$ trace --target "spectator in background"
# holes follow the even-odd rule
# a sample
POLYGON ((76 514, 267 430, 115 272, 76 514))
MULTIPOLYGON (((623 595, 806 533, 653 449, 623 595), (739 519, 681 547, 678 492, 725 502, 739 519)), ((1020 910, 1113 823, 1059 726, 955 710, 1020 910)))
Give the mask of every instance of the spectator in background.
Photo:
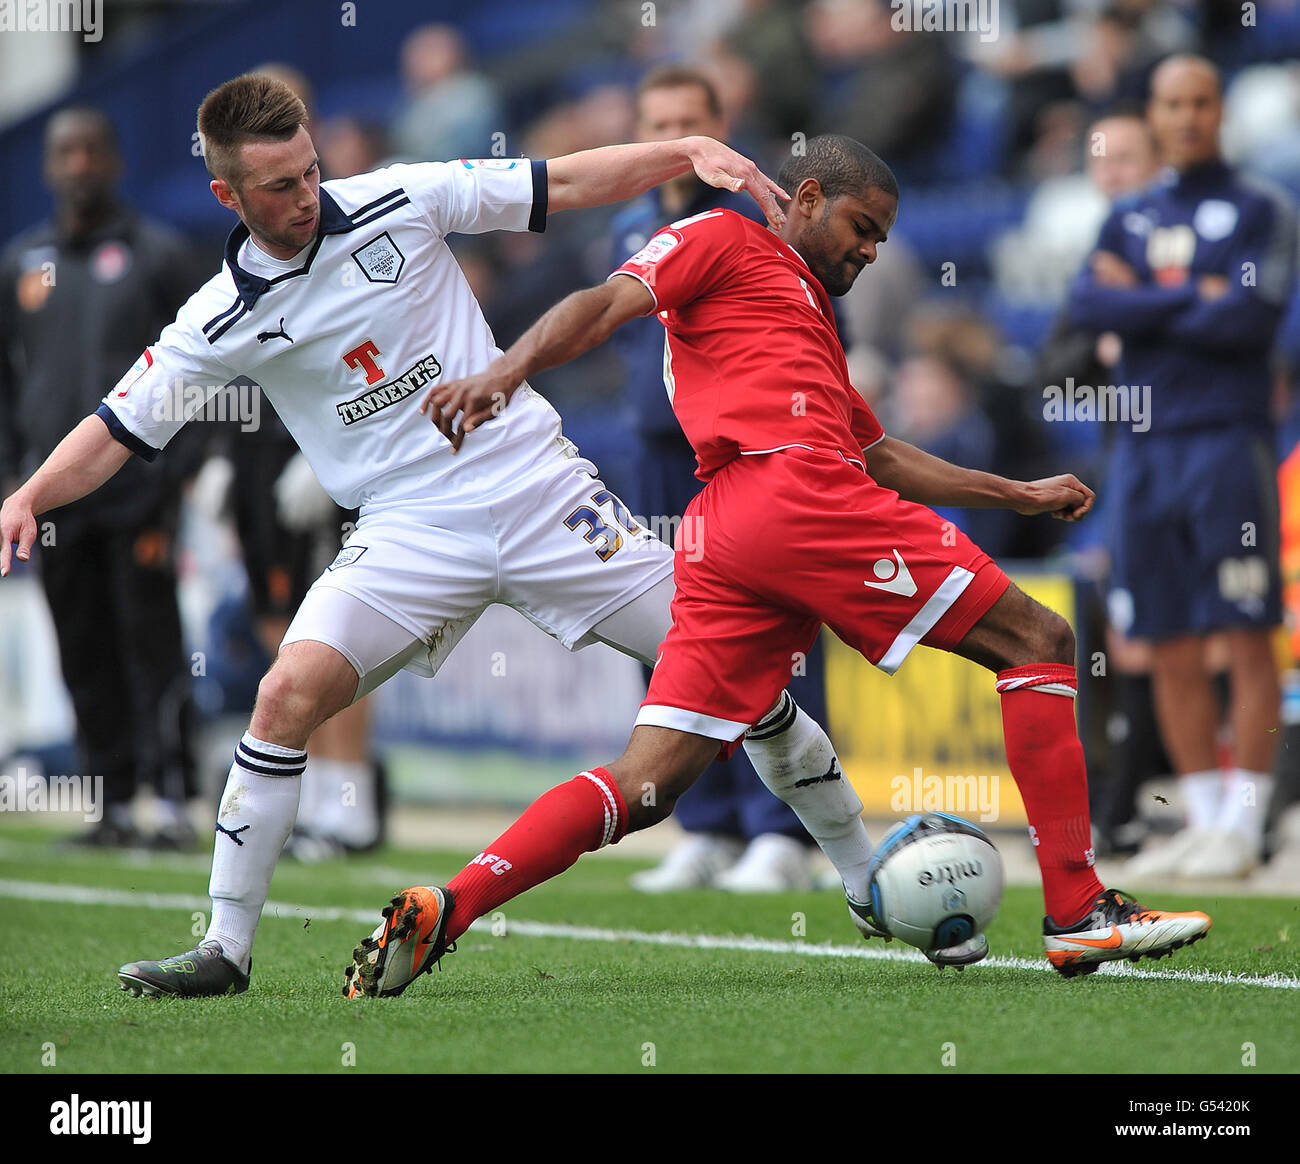
POLYGON ((493 151, 493 134, 505 132, 505 120, 496 88, 486 76, 469 68, 464 41, 458 30, 448 25, 425 25, 410 33, 401 47, 401 71, 409 102, 394 120, 390 133, 396 150, 405 161, 421 161, 504 156, 501 151, 493 151))
MULTIPOLYGON (((552 217, 544 234, 502 232, 453 240, 456 255, 492 256, 485 272, 482 262, 471 263, 468 278, 487 275, 492 293, 483 303, 484 314, 499 346, 507 347, 558 299, 608 275, 608 229, 617 208, 600 206, 552 217)), ((520 136, 525 157, 552 157, 631 140, 633 121, 632 95, 620 85, 600 85, 581 96, 546 110, 520 136)), ((617 403, 618 359, 610 345, 602 345, 567 365, 539 373, 529 382, 569 421, 577 421, 579 413, 601 406, 603 424, 617 403)), ((609 465, 598 438, 584 438, 583 447, 609 465)), ((614 471, 605 478, 611 489, 623 489, 614 471)))
POLYGON ((730 128, 730 140, 744 145, 746 152, 756 156, 770 156, 788 151, 791 138, 778 138, 759 105, 760 81, 753 65, 726 41, 718 41, 709 47, 699 60, 699 67, 708 74, 718 96, 721 115, 730 128))
MULTIPOLYGON (((904 350, 907 355, 934 355, 960 371, 961 376, 970 387, 981 414, 990 422, 996 440, 994 459, 999 468, 1030 480, 1049 475, 1053 463, 1050 459, 1040 394, 1027 392, 1023 383, 1012 381, 1002 366, 1005 345, 995 326, 969 306, 955 306, 932 299, 917 306, 906 323, 904 350)), ((1007 523, 1000 531, 1007 558, 1041 558, 1057 544, 1061 535, 1055 523, 1007 523)), ((886 424, 892 424, 891 404, 886 404, 886 424)))
MULTIPOLYGON (((656 868, 633 876, 633 887, 650 892, 712 886, 743 892, 808 887, 811 840, 792 810, 768 791, 743 754, 726 761, 715 761, 677 805, 676 818, 688 835, 656 868)), ((672 410, 664 382, 665 335, 662 323, 654 315, 628 323, 613 336, 625 371, 624 388, 635 419, 638 452, 634 488, 625 496, 634 513, 648 522, 652 531, 670 543, 685 509, 703 484, 695 475, 696 457, 672 410)), ((637 141, 660 141, 699 133, 725 141, 728 130, 715 89, 706 75, 690 67, 666 66, 644 77, 637 92, 637 141)), ((725 207, 759 222, 760 218, 749 199, 707 186, 691 173, 649 191, 614 218, 609 269, 616 268, 645 245, 666 223, 725 207)), ((816 645, 805 662, 806 674, 791 681, 791 694, 815 720, 826 723, 824 658, 816 645)))
POLYGON ((386 132, 382 126, 350 115, 328 118, 320 123, 316 136, 322 172, 330 178, 342 178, 368 172, 384 164, 391 151, 386 132))
POLYGON ((1044 112, 1061 103, 1076 100, 1077 94, 1069 70, 1080 50, 1080 29, 1072 21, 1068 0, 1010 0, 999 5, 999 36, 990 40, 971 41, 970 48, 977 65, 1003 82, 1007 91, 1006 118, 1013 165, 1027 158, 1040 132, 1044 112))
POLYGON ((1115 575, 1110 597, 1111 620, 1128 635, 1151 639, 1156 710, 1163 740, 1175 767, 1187 826, 1168 844, 1135 857, 1129 875, 1243 876, 1260 860, 1279 722, 1280 689, 1270 635, 1280 619, 1277 498, 1269 354, 1295 280, 1296 212, 1283 192, 1236 175, 1220 158, 1221 84, 1217 68, 1201 57, 1168 58, 1153 74, 1148 119, 1169 169, 1165 180, 1119 203, 1103 225, 1096 250, 1071 290, 1070 314, 1077 327, 1117 333, 1124 341, 1116 378, 1148 394, 1148 432, 1131 423, 1116 423, 1110 486, 1116 511, 1115 575), (1216 749, 1217 703, 1204 664, 1205 638, 1223 629, 1229 656, 1233 767, 1225 781, 1216 749))
POLYGON ((1021 223, 998 237, 990 254, 1000 294, 1011 303, 1063 306, 1069 285, 1088 254, 1115 197, 1153 181, 1160 166, 1155 145, 1146 122, 1142 103, 1121 103, 1081 130, 1071 155, 1071 172, 1047 178, 1036 185, 1021 223))
POLYGON ((1071 65, 1071 76, 1078 94, 1094 108, 1102 108, 1117 101, 1140 100, 1145 96, 1151 71, 1160 59, 1172 53, 1193 51, 1197 46, 1196 14, 1166 0, 1112 0, 1103 6, 1094 20, 1078 23, 1077 51, 1071 65))
MULTIPOLYGON (((815 132, 847 134, 864 142, 874 151, 901 165, 944 139, 951 121, 956 91, 956 74, 944 44, 944 33, 894 30, 890 21, 894 11, 887 0, 816 0, 806 8, 805 27, 816 65, 815 132)), ((784 70, 770 74, 783 79, 784 70)))
MULTIPOLYGON (((937 352, 911 356, 897 369, 890 406, 891 431, 900 438, 932 455, 965 468, 993 473, 997 465, 997 437, 991 420, 980 410, 975 389, 961 365, 950 357, 937 352)), ((993 556, 1001 556, 1011 540, 1010 525, 1016 516, 1008 510, 935 508, 942 518, 951 521, 993 556)))
MULTIPOLYGON (((752 102, 754 128, 764 136, 788 143, 793 132, 801 131, 809 136, 809 122, 813 112, 818 82, 818 66, 802 26, 801 4, 785 0, 744 0, 741 13, 715 48, 715 52, 724 59, 734 57, 748 68, 755 83, 747 99, 752 102)), ((732 123, 731 130, 752 128, 732 123)))
POLYGON ((970 46, 976 63, 1006 83, 1013 166, 1031 175, 1046 176, 1056 172, 1062 145, 1076 134, 1089 109, 1100 110, 1120 99, 1143 99, 1147 77, 1155 61, 1169 52, 1193 50, 1197 44, 1197 31, 1189 14, 1162 0, 1011 0, 999 6, 999 36, 970 46))
POLYGON ((1121 197, 1138 191, 1153 181, 1159 172, 1159 158, 1154 137, 1140 107, 1136 105, 1123 105, 1094 121, 1087 132, 1086 171, 1088 180, 1111 205, 1121 197))
MULTIPOLYGON (((1067 211, 1049 227, 1045 196, 1042 228, 1035 234, 1023 233, 1018 240, 1027 250, 1026 261, 1039 266, 1071 264, 1070 276, 1061 271, 1063 288, 1073 276, 1091 249, 1088 242, 1078 245, 1078 238, 1093 239, 1109 211, 1119 198, 1135 193, 1155 180, 1160 168, 1156 144, 1140 106, 1122 106, 1095 121, 1087 130, 1085 156, 1086 172, 1069 193, 1058 183, 1048 183, 1067 211)), ((1111 383, 1122 345, 1115 332, 1098 332, 1072 324, 1068 310, 1061 310, 1041 354, 1038 377, 1043 385, 1064 385, 1070 377, 1077 384, 1094 386, 1111 383)), ((1058 442, 1079 459, 1066 467, 1089 482, 1100 481, 1102 438, 1109 429, 1095 423, 1079 422, 1056 430, 1058 442)), ((1036 194, 1026 219, 1034 218, 1033 207, 1041 202, 1036 194)))
MULTIPOLYGON (((104 818, 80 840, 92 845, 190 847, 196 840, 184 808, 196 792, 189 661, 183 652, 174 556, 179 480, 198 468, 200 426, 195 426, 187 441, 165 465, 134 459, 105 490, 55 511, 39 544, 40 577, 57 632, 63 676, 75 710, 82 776, 104 780, 104 818), (146 837, 133 822, 131 799, 146 784, 159 796, 159 831, 146 837)), ((113 124, 98 110, 79 106, 55 113, 45 125, 45 179, 56 201, 54 217, 16 237, 0 259, 0 478, 12 482, 45 457, 169 322, 198 282, 188 247, 176 233, 131 211, 115 196, 122 165, 113 124)))

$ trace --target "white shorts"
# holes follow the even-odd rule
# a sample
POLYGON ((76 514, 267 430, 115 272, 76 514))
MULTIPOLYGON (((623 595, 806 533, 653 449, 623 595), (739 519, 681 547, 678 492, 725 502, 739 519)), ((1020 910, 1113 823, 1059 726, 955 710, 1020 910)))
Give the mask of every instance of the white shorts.
POLYGON ((572 651, 601 640, 650 659, 668 626, 673 556, 671 549, 633 522, 625 506, 602 485, 591 462, 556 449, 539 458, 536 470, 505 484, 477 480, 468 462, 464 494, 365 509, 342 551, 311 587, 281 643, 310 640, 333 646, 348 658, 360 676, 358 698, 402 668, 431 676, 485 608, 495 602, 511 606, 572 651), (595 630, 598 624, 663 583, 637 622, 640 634, 609 636, 595 630))

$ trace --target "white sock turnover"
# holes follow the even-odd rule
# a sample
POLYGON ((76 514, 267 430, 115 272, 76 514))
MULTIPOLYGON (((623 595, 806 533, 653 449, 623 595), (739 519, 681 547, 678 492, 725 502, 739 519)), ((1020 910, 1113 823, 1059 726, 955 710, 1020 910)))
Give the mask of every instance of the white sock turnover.
POLYGON ((867 901, 867 868, 874 850, 861 816, 863 805, 845 775, 826 732, 785 693, 775 707, 745 736, 745 750, 764 784, 791 808, 837 870, 849 896, 860 902, 867 901))

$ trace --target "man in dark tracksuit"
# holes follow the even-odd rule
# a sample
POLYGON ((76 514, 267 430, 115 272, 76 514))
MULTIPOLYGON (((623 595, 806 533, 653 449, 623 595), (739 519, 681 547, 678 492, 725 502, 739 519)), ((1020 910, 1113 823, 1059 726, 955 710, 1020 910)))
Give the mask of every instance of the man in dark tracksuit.
MULTIPOLYGON (((129 803, 140 783, 151 783, 163 801, 159 844, 184 844, 193 838, 182 808, 196 790, 190 735, 189 661, 183 656, 173 553, 179 503, 178 480, 196 466, 191 452, 150 465, 135 457, 109 484, 89 497, 52 513, 38 540, 40 575, 57 633, 63 675, 75 709, 83 776, 103 778, 104 817, 85 839, 91 843, 126 844, 143 840, 130 823, 129 803)), ((95 109, 66 109, 49 119, 45 142, 45 178, 56 199, 55 217, 14 239, 0 259, 0 474, 7 481, 23 475, 25 462, 41 462, 156 337, 196 286, 188 249, 176 233, 138 218, 113 198, 120 164, 112 124, 95 109)))
MULTIPOLYGON (((715 761, 677 805, 676 818, 690 836, 656 869, 635 875, 633 886, 652 892, 711 885, 741 891, 805 887, 809 880, 810 839, 792 810, 766 789, 742 751, 729 761, 715 761)), ((696 458, 676 419, 663 382, 664 328, 655 316, 620 327, 613 338, 624 365, 626 396, 636 419, 639 448, 634 490, 626 497, 637 518, 646 520, 651 531, 669 541, 683 512, 703 483, 695 477, 696 458)), ((691 69, 669 67, 649 74, 638 88, 638 140, 653 141, 697 133, 725 139, 726 129, 711 82, 691 69)), ((648 192, 616 216, 612 223, 611 270, 642 248, 665 223, 715 209, 730 209, 761 222, 761 213, 750 198, 709 187, 690 174, 648 192)), ((797 665, 790 692, 814 720, 826 724, 824 662, 819 644, 797 665)))
POLYGON ((1116 376, 1127 390, 1110 404, 1128 403, 1129 417, 1113 416, 1116 442, 1108 482, 1116 515, 1115 584, 1109 597, 1112 621, 1130 637, 1152 640, 1153 688, 1162 738, 1177 772, 1187 827, 1163 848, 1138 854, 1129 875, 1242 876, 1259 860, 1277 736, 1280 692, 1270 633, 1280 620, 1279 535, 1269 356, 1295 277, 1295 210, 1282 192, 1233 172, 1219 159, 1220 79, 1214 65, 1198 57, 1173 57, 1153 73, 1149 120, 1169 169, 1160 181, 1116 205, 1102 229, 1097 248, 1071 291, 1070 314, 1076 325, 1118 333, 1124 346, 1116 376), (1221 630, 1229 646, 1233 767, 1221 773, 1215 741, 1220 714, 1203 661, 1205 636, 1221 630))

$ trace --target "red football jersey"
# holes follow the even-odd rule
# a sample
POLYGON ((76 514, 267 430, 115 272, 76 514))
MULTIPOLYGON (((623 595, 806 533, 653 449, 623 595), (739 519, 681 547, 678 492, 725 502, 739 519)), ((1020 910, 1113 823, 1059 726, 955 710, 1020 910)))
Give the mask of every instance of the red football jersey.
POLYGON ((800 255, 773 232, 729 210, 713 210, 666 226, 611 276, 626 274, 638 279, 651 291, 666 332, 664 379, 676 415, 698 458, 697 476, 704 481, 736 456, 794 447, 835 451, 862 466, 862 451, 885 435, 874 414, 851 384, 828 295, 800 255))

